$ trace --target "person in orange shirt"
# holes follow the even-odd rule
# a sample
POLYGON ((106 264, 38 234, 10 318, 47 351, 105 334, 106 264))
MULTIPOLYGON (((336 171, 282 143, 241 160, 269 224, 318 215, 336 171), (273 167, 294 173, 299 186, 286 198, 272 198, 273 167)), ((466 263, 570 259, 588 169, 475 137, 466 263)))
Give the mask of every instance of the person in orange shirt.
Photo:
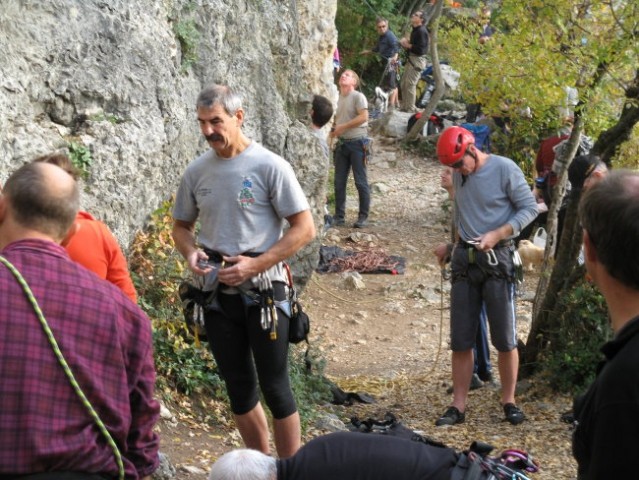
MULTIPOLYGON (((64 241, 63 244, 71 259, 93 272, 101 278, 111 282, 122 290, 133 302, 137 304, 137 294, 129 272, 127 262, 117 240, 111 232, 106 224, 96 219, 90 214, 84 211, 79 211, 70 234, 64 241)), ((50 154, 36 158, 33 162, 42 162, 54 164, 63 169, 77 180, 78 172, 68 157, 63 154, 50 154)))

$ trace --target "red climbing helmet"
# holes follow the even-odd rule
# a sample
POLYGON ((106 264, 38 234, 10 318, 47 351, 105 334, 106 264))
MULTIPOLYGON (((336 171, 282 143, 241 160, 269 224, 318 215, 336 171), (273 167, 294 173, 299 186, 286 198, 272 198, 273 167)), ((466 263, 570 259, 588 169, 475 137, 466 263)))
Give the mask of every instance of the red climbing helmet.
POLYGON ((437 145, 437 155, 439 160, 443 165, 450 166, 459 161, 466 153, 468 146, 475 143, 474 135, 470 131, 458 126, 451 126, 443 131, 438 140, 437 145))

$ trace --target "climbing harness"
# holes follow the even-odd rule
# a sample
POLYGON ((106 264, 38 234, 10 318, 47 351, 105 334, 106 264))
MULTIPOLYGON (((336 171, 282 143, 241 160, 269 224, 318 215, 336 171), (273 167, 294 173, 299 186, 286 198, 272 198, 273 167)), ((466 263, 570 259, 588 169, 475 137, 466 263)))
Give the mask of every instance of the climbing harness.
POLYGON ((118 468, 118 476, 119 480, 124 480, 125 476, 125 471, 122 457, 117 445, 103 422, 100 418, 81 388, 62 353, 58 344, 29 285, 19 271, 4 257, 0 255, 0 262, 4 264, 12 273, 23 290, 27 298, 35 312, 40 323, 56 357, 75 392, 102 434, 113 452, 118 468))
POLYGON ((278 319, 275 307, 274 292, 272 283, 267 273, 265 272, 260 272, 256 278, 256 286, 260 294, 260 323, 263 330, 270 331, 269 335, 271 340, 277 340, 277 323, 278 319))
MULTIPOLYGON (((488 265, 493 266, 497 266, 499 263, 495 253, 492 248, 484 252, 487 256, 487 261, 488 265)), ((477 246, 481 243, 475 240, 470 240, 463 242, 469 245, 475 246, 475 251, 477 246)), ((473 262, 474 264, 474 250, 473 252, 473 262)), ((470 257, 470 251, 469 253, 469 259, 470 257)))

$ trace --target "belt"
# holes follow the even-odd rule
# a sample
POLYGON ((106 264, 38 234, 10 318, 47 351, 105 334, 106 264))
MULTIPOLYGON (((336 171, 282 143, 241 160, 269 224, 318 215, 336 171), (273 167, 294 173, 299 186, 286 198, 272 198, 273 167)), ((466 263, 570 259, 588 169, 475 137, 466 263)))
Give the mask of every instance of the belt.
MULTIPOLYGON (((223 254, 217 251, 212 250, 205 247, 204 246, 203 250, 210 260, 216 263, 222 263, 223 259, 223 254)), ((242 256, 252 257, 254 258, 259 256, 264 252, 246 252, 239 254, 242 256)))
MULTIPOLYGON (((506 248, 510 247, 514 245, 514 241, 512 239, 508 239, 506 240, 502 240, 496 244, 493 248, 506 248)), ((465 248, 475 248, 478 246, 475 244, 469 243, 465 241, 461 240, 457 244, 465 248)))
POLYGON ((340 139, 340 143, 348 143, 360 141, 364 140, 368 137, 366 136, 361 136, 361 137, 346 139, 340 139))

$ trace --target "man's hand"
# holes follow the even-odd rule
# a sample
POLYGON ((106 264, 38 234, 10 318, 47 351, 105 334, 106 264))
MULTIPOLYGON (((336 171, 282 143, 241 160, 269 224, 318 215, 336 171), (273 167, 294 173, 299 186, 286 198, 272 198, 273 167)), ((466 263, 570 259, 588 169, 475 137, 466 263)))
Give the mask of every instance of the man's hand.
POLYGON ((405 37, 402 37, 400 40, 400 44, 403 48, 408 49, 410 48, 410 44, 409 40, 405 37))
POLYGON ((238 255, 239 256, 227 257, 223 257, 223 261, 234 264, 226 268, 221 268, 218 273, 218 278, 221 283, 230 286, 240 286, 246 281, 255 276, 261 271, 257 266, 258 260, 255 258, 238 255))
POLYGON ((437 257, 438 261, 440 267, 443 268, 450 259, 450 255, 449 244, 445 243, 439 243, 433 251, 434 255, 437 257))
POLYGON ((506 224, 494 230, 488 232, 475 238, 476 241, 479 242, 476 247, 479 250, 485 252, 494 248, 500 241, 513 235, 513 229, 510 224, 506 224))
POLYGON ((343 124, 341 125, 336 125, 331 129, 329 137, 333 138, 337 138, 341 136, 343 134, 346 129, 343 124))
POLYGON ((215 267, 211 264, 208 263, 209 258, 203 251, 198 249, 190 253, 186 258, 189 268, 194 274, 203 276, 211 272, 215 267))

